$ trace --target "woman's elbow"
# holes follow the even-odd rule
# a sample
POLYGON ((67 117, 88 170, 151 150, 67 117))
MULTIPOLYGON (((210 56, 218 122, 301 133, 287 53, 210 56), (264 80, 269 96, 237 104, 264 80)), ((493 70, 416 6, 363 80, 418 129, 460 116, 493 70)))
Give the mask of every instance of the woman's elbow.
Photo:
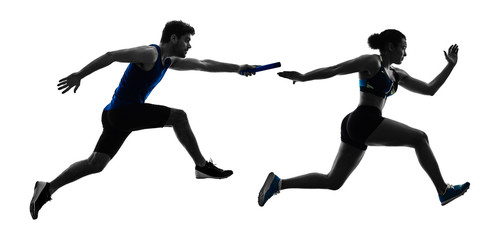
POLYGON ((436 94, 437 90, 438 89, 427 89, 425 93, 424 94, 428 96, 434 96, 436 94))
POLYGON ((427 84, 423 89, 423 94, 429 96, 434 96, 435 94, 438 90, 439 89, 430 84, 427 84))

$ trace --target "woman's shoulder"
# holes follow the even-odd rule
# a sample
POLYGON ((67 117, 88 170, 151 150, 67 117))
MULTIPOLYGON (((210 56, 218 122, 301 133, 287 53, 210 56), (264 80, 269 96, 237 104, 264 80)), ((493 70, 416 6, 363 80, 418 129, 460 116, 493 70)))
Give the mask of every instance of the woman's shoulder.
POLYGON ((403 69, 392 66, 391 68, 395 73, 400 75, 401 77, 406 76, 409 74, 404 70, 403 69))
POLYGON ((362 55, 359 57, 359 61, 363 64, 365 69, 366 69, 366 73, 363 75, 367 75, 367 77, 375 75, 376 73, 380 71, 381 65, 381 63, 380 56, 376 54, 364 54, 366 55, 362 55))
POLYGON ((380 63, 381 61, 381 59, 379 55, 377 54, 364 54, 360 56, 359 59, 370 62, 375 63, 380 63))
POLYGON ((405 71, 402 69, 392 66, 391 68, 394 73, 394 76, 397 81, 401 82, 401 80, 402 80, 409 76, 409 74, 405 71))

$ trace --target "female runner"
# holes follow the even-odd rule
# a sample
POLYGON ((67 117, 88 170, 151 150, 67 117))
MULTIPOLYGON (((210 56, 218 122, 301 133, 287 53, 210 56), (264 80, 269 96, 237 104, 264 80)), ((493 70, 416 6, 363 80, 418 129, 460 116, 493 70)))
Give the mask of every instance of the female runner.
POLYGON ((421 165, 431 179, 437 191, 442 205, 446 204, 465 193, 469 187, 469 182, 455 186, 445 183, 441 175, 440 170, 429 144, 427 135, 422 131, 393 120, 382 117, 382 111, 388 97, 395 93, 399 85, 413 92, 426 95, 434 95, 447 79, 457 62, 458 45, 451 45, 447 53, 443 52, 448 64, 429 84, 414 78, 404 71, 392 66, 392 64, 401 64, 406 54, 407 45, 405 36, 397 30, 389 29, 377 34, 372 35, 367 39, 370 48, 379 50, 380 55, 364 55, 356 58, 330 67, 322 68, 303 74, 294 71, 280 72, 279 76, 292 80, 303 82, 313 80, 330 78, 334 76, 358 72, 360 80, 360 98, 358 107, 344 118, 341 125, 341 138, 342 142, 332 168, 328 174, 312 173, 287 179, 281 179, 271 171, 259 193, 258 202, 261 207, 275 194, 282 190, 290 188, 311 188, 336 190, 340 188, 362 159, 368 146, 405 146, 414 148, 419 161, 421 165))

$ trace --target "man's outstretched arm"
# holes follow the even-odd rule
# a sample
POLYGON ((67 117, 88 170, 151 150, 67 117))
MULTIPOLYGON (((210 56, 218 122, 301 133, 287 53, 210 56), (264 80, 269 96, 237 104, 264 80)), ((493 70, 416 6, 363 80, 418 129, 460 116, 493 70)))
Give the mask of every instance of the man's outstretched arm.
MULTIPOLYGON (((240 73, 245 70, 255 68, 255 66, 247 65, 248 64, 242 65, 233 64, 229 63, 225 63, 207 59, 208 60, 201 60, 190 58, 183 58, 171 57, 172 62, 170 68, 183 71, 186 70, 196 70, 210 72, 227 72, 240 73)), ((246 76, 254 75, 256 73, 250 73, 245 71, 244 74, 246 76)))

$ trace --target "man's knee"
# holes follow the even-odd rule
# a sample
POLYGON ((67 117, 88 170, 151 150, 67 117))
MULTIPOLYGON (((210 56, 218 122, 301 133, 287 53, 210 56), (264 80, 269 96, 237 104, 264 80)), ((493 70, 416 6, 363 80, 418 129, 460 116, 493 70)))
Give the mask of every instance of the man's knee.
POLYGON ((328 189, 333 190, 338 190, 342 187, 343 183, 335 182, 333 183, 331 183, 328 187, 328 189))
POLYGON ((339 190, 343 185, 345 181, 345 179, 341 179, 339 176, 335 176, 331 174, 328 174, 328 184, 327 188, 331 190, 339 190))
POLYGON ((184 110, 178 109, 171 109, 170 115, 168 120, 167 123, 168 126, 173 126, 182 124, 186 124, 188 122, 188 118, 186 113, 184 110))
POLYGON ((188 119, 186 112, 183 110, 177 110, 177 120, 181 122, 185 122, 189 120, 188 119))

